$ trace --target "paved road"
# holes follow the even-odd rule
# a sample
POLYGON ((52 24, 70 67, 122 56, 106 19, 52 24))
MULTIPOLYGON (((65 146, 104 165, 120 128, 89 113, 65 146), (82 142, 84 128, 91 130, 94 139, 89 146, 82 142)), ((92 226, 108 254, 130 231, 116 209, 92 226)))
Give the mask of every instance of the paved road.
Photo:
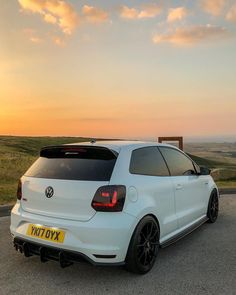
POLYGON ((139 276, 128 273, 121 268, 101 267, 95 267, 85 264, 78 264, 62 270, 56 262, 40 263, 38 257, 26 259, 12 248, 9 232, 9 217, 0 217, 0 294, 84 294, 136 294, 162 294, 208 294, 231 295, 236 294, 236 196, 227 195, 221 198, 221 211, 218 221, 213 225, 205 224, 193 233, 172 246, 160 250, 158 258, 153 270, 145 276, 139 276))

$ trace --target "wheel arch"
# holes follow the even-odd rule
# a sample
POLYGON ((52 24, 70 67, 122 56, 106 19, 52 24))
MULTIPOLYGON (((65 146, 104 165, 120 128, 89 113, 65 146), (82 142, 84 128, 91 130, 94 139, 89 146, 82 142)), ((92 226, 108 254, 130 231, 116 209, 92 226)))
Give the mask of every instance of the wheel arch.
MULTIPOLYGON (((149 208, 149 210, 144 212, 137 217, 137 222, 133 231, 134 232, 138 225, 145 217, 150 216, 156 221, 158 225, 159 233, 161 232, 161 224, 156 213, 154 213, 154 210, 151 210, 155 208, 149 208)), ((132 234, 133 236, 133 233, 132 234)))
POLYGON ((160 224, 158 218, 155 216, 157 215, 155 215, 151 213, 152 214, 148 214, 143 217, 143 218, 147 216, 149 216, 153 217, 155 221, 156 221, 158 225, 159 232, 160 234, 160 224))
POLYGON ((214 186, 215 187, 212 187, 210 191, 209 202, 211 197, 215 192, 219 198, 219 192, 218 188, 214 186))
POLYGON ((217 188, 213 188, 210 195, 207 208, 207 212, 208 222, 210 223, 214 223, 216 220, 218 216, 219 206, 219 190, 217 188), (210 208, 212 200, 216 195, 217 197, 217 210, 216 217, 212 217, 210 212, 210 208))
MULTIPOLYGON (((150 221, 150 216, 156 222, 159 232, 158 240, 158 244, 159 244, 160 236, 160 225, 158 219, 155 214, 151 213, 146 213, 148 214, 143 215, 138 221, 135 227, 131 236, 126 254, 125 261, 127 269, 135 272, 137 271, 132 270, 133 266, 132 265, 133 264, 130 259, 133 257, 132 255, 133 251, 131 250, 133 246, 134 240, 133 242, 134 237, 135 239, 136 231, 141 222, 148 216, 150 221), (130 257, 131 254, 131 258, 130 257), (131 265, 131 268, 130 266, 131 265)), ((139 272, 136 272, 142 274, 143 274, 147 272, 147 270, 139 272)), ((155 246, 157 247, 155 251, 158 251, 159 246, 155 246)), ((155 258, 154 260, 153 264, 155 262, 155 258)), ((153 265, 152 263, 152 265, 151 268, 153 265)))
POLYGON ((156 215, 152 213, 147 213, 144 215, 141 216, 143 217, 138 218, 138 220, 136 224, 133 229, 132 233, 129 240, 127 252, 128 252, 129 246, 131 242, 133 236, 137 227, 142 220, 146 217, 149 216, 153 218, 157 223, 159 231, 159 239, 160 237, 160 230, 161 230, 159 221, 156 215))

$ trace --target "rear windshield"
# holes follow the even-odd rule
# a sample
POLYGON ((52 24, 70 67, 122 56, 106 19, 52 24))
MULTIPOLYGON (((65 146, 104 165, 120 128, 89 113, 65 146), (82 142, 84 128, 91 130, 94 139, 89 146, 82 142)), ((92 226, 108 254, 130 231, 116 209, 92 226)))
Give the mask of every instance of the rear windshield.
POLYGON ((97 181, 109 181, 117 158, 117 154, 108 149, 104 148, 78 147, 61 147, 59 148, 46 148, 41 151, 40 156, 32 166, 28 170, 25 174, 25 176, 40 178, 72 180, 97 181))

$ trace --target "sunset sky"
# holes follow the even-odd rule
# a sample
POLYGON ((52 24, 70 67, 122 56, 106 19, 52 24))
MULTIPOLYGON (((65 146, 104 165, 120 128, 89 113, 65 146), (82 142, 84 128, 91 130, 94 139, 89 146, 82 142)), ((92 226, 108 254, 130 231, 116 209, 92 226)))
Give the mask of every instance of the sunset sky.
POLYGON ((0 0, 0 134, 19 135, 54 135, 105 137, 150 138, 179 135, 190 136, 212 136, 229 135, 236 136, 236 1, 226 0, 171 0, 163 1, 107 0, 87 1, 73 0, 69 1, 51 0, 0 0))

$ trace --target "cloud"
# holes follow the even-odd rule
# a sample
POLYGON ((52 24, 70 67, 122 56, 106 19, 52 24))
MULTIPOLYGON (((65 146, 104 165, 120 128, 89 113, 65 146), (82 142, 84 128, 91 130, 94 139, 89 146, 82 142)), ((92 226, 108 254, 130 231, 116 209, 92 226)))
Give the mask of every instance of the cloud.
POLYGON ((64 47, 66 45, 65 40, 62 39, 62 38, 55 36, 52 38, 53 43, 58 46, 60 47, 64 47))
POLYGON ((121 10, 120 17, 128 19, 136 19, 138 18, 138 14, 139 14, 137 10, 138 9, 132 8, 130 8, 126 6, 122 6, 121 10))
POLYGON ((57 22, 57 18, 55 17, 51 14, 45 14, 44 17, 45 22, 51 23, 52 24, 56 24, 57 22))
POLYGON ((18 0, 20 5, 23 10, 28 11, 32 13, 37 13, 41 15, 44 21, 53 24, 57 25, 65 34, 72 34, 79 22, 79 16, 73 8, 69 3, 62 0, 18 0))
POLYGON ((21 5, 22 9, 28 10, 34 13, 42 13, 42 3, 44 6, 45 2, 44 4, 45 1, 26 0, 18 0, 19 4, 21 5))
POLYGON ((121 18, 130 19, 140 19, 149 18, 153 18, 160 14, 162 10, 161 6, 160 6, 156 4, 145 4, 147 5, 143 5, 141 9, 131 8, 130 8, 127 6, 123 6, 121 7, 120 16, 121 18))
POLYGON ((187 12, 188 13, 186 8, 184 7, 176 7, 178 8, 173 8, 169 9, 168 17, 167 18, 167 22, 173 22, 181 20, 187 16, 187 12))
POLYGON ((139 12, 138 17, 138 18, 142 19, 140 18, 153 18, 160 14, 162 10, 161 6, 154 4, 148 4, 142 7, 144 8, 139 12))
POLYGON ((228 12, 226 16, 226 18, 227 20, 232 22, 236 22, 236 4, 232 6, 228 12))
POLYGON ((27 39, 33 43, 38 44, 42 43, 43 41, 43 39, 39 37, 38 36, 37 32, 33 29, 29 28, 25 28, 24 30, 23 28, 23 33, 27 38, 27 39))
POLYGON ((36 37, 30 37, 30 41, 33 43, 38 44, 42 43, 44 41, 40 38, 36 37))
POLYGON ((219 40, 228 36, 229 35, 226 29, 222 27, 209 25, 201 25, 197 26, 187 27, 178 28, 175 30, 165 34, 158 34, 154 35, 152 40, 155 44, 162 43, 169 43, 173 45, 180 46, 186 46, 193 45, 204 42, 208 42, 212 41, 219 40))
POLYGON ((201 0, 200 5, 204 11, 212 15, 217 16, 221 14, 223 9, 225 5, 227 0, 201 0))
POLYGON ((85 15, 86 20, 91 23, 100 23, 108 21, 108 14, 107 12, 103 10, 92 6, 84 5, 82 9, 82 13, 84 17, 85 15))

